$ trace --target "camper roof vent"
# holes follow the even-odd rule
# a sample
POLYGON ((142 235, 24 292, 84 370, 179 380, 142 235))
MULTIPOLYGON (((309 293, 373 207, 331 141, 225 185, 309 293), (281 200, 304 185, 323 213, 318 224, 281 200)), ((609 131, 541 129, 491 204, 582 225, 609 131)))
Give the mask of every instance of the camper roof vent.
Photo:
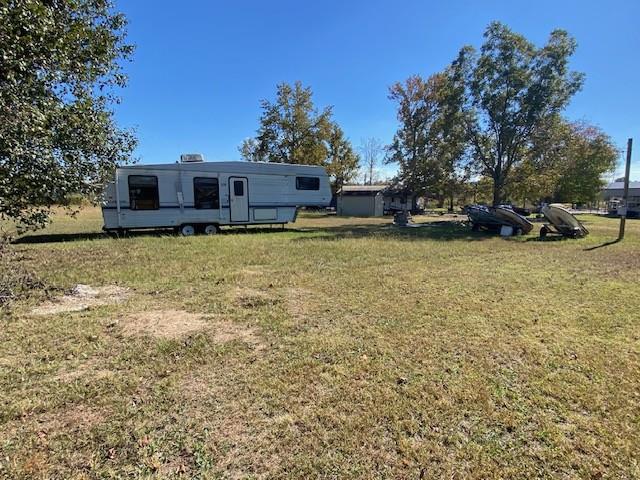
POLYGON ((182 154, 180 157, 181 163, 188 163, 203 162, 204 160, 202 154, 182 154))

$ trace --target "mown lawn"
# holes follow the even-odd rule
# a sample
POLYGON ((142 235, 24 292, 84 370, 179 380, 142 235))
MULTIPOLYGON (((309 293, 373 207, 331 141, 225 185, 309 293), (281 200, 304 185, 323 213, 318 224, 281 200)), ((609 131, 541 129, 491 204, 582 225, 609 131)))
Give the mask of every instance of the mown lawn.
POLYGON ((274 478, 640 478, 640 221, 628 221, 625 242, 592 249, 616 237, 617 220, 583 217, 592 233, 587 239, 539 242, 535 236, 505 239, 471 231, 458 223, 400 230, 390 226, 390 219, 343 219, 313 215, 303 216, 284 232, 263 230, 186 238, 169 235, 138 235, 120 240, 101 236, 99 211, 86 208, 76 220, 60 216, 48 230, 19 240, 13 248, 58 296, 78 284, 127 287, 130 293, 123 301, 72 313, 32 314, 44 293, 16 304, 0 323, 0 478, 274 478))

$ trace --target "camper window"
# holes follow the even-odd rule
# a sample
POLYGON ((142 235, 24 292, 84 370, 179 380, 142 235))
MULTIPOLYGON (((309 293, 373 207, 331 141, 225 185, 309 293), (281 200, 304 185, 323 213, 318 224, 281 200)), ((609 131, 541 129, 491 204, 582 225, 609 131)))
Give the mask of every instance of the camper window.
POLYGON ((219 197, 218 178, 195 177, 194 180, 194 207, 197 209, 219 209, 219 197))
POLYGON ((237 181, 234 181, 234 194, 236 197, 240 197, 244 195, 244 185, 243 181, 239 180, 235 180, 237 181))
POLYGON ((320 190, 320 179, 317 177, 296 177, 296 190, 320 190))
POLYGON ((130 208, 133 210, 154 210, 159 208, 158 180, 156 176, 129 175, 128 179, 130 208))

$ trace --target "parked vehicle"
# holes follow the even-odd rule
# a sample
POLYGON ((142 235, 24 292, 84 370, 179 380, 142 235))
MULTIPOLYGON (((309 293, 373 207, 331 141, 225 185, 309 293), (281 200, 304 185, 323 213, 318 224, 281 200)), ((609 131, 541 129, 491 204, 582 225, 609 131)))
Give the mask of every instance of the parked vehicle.
POLYGON ((221 225, 284 224, 295 221, 298 207, 307 206, 327 207, 331 200, 330 180, 323 167, 314 166, 256 162, 204 162, 199 155, 182 155, 180 163, 168 164, 124 166, 116 170, 114 181, 106 186, 103 205, 104 230, 111 231, 152 228, 173 228, 185 235, 192 235, 197 232, 216 234, 221 225))

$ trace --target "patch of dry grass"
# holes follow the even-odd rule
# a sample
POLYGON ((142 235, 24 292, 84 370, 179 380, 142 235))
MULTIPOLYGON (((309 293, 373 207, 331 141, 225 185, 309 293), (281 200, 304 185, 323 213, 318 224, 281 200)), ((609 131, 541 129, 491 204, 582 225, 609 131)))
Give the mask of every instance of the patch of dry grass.
POLYGON ((164 235, 141 235, 119 240, 100 236, 98 211, 87 208, 76 220, 60 217, 48 231, 13 246, 25 265, 49 284, 68 291, 77 283, 98 287, 118 284, 131 292, 125 302, 94 305, 89 310, 32 315, 38 299, 19 301, 0 332, 0 476, 11 478, 123 477, 286 478, 326 477, 339 478, 635 478, 640 476, 640 333, 640 297, 636 291, 640 244, 640 222, 629 221, 625 242, 590 250, 616 237, 616 221, 586 216, 591 235, 584 240, 536 241, 535 236, 505 239, 474 233, 455 223, 410 229, 391 228, 389 219, 346 219, 308 214, 286 232, 253 231, 187 238, 164 235))

